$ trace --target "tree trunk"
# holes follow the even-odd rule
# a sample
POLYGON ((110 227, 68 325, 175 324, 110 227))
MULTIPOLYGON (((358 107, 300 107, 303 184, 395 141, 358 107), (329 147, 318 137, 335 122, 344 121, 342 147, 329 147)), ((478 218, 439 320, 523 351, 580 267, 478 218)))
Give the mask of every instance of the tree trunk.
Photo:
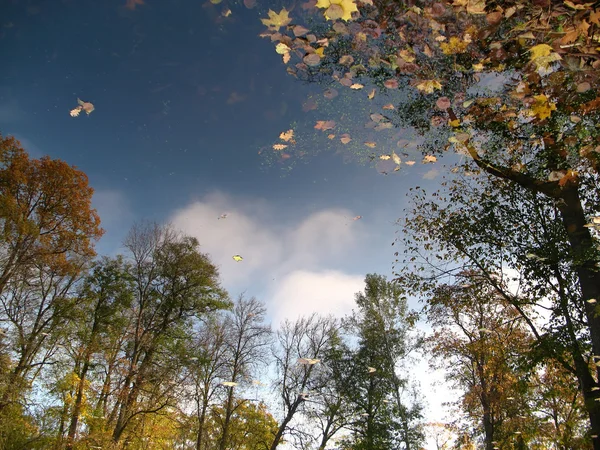
MULTIPOLYGON (((598 252, 594 247, 594 243, 588 228, 585 227, 586 221, 577 186, 566 186, 562 189, 558 207, 571 249, 571 258, 577 274, 581 293, 581 300, 585 309, 592 346, 592 355, 600 355, 600 315, 595 311, 600 300, 600 274, 596 265, 598 252)), ((582 355, 574 360, 591 427, 591 432, 594 449, 600 450, 600 407, 598 391, 592 391, 592 387, 598 387, 582 355)), ((600 374, 596 367, 596 379, 600 374)))
POLYGON ((229 426, 232 414, 233 398, 233 387, 228 387, 229 391, 225 411, 225 415, 223 424, 223 428, 221 438, 219 444, 219 450, 227 450, 227 446, 229 426))
POLYGON ((81 372, 79 375, 79 380, 77 388, 75 401, 72 412, 67 438, 66 450, 71 450, 76 436, 77 429, 80 413, 81 415, 81 408, 83 401, 83 396, 86 377, 89 366, 89 355, 86 355, 86 360, 83 365, 81 372))
POLYGON ((292 419, 296 411, 300 404, 304 400, 299 395, 291 406, 286 416, 280 425, 272 443, 269 450, 276 450, 289 423, 292 419))

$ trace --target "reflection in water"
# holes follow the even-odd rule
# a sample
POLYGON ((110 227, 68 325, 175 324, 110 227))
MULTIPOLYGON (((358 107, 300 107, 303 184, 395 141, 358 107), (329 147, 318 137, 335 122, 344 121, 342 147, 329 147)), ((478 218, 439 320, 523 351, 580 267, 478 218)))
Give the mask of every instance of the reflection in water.
POLYGON ((218 449, 333 448, 364 449, 413 448, 600 448, 600 389, 595 361, 600 353, 598 238, 600 8, 592 2, 554 0, 499 2, 484 0, 319 0, 263 3, 254 0, 75 2, 30 1, 12 1, 1 20, 0 36, 8 63, 0 82, 0 221, 0 446, 8 448, 173 448, 218 449), (95 206, 105 226, 102 237, 95 206))

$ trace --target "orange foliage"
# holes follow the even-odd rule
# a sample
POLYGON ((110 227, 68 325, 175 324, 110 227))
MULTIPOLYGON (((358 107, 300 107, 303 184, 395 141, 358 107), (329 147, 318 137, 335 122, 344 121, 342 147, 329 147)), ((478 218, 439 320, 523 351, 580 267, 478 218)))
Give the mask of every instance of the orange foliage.
POLYGON ((0 136, 0 233, 2 256, 2 268, 0 272, 0 293, 15 273, 35 262, 41 262, 65 274, 78 269, 79 265, 76 261, 81 259, 95 256, 94 243, 103 235, 98 214, 91 206, 93 190, 88 184, 88 178, 83 172, 60 160, 54 160, 47 156, 37 159, 31 159, 18 141, 12 137, 5 137, 0 136))

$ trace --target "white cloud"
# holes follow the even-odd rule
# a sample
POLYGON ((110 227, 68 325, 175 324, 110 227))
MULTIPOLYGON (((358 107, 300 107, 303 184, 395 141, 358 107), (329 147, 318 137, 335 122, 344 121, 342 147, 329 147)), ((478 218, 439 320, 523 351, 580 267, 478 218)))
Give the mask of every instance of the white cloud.
POLYGON ((366 229, 364 225, 351 220, 352 212, 342 209, 328 209, 311 214, 299 221, 283 217, 262 200, 232 197, 218 191, 177 211, 171 217, 171 223, 178 229, 199 239, 202 251, 209 254, 214 263, 218 265, 225 285, 243 288, 258 284, 264 284, 274 278, 278 280, 297 270, 315 271, 337 269, 353 254, 358 255, 359 246, 363 246, 366 229), (235 262, 232 257, 238 254, 244 258, 242 262, 235 262), (217 219, 222 214, 228 214, 226 219, 217 219))
POLYGON ((286 275, 277 286, 273 293, 269 296, 271 300, 270 308, 272 312, 273 323, 275 327, 285 319, 294 320, 301 316, 315 312, 324 315, 331 314, 340 317, 351 311, 354 305, 354 294, 364 289, 364 275, 350 275, 337 271, 311 272, 303 270, 299 270, 286 275))

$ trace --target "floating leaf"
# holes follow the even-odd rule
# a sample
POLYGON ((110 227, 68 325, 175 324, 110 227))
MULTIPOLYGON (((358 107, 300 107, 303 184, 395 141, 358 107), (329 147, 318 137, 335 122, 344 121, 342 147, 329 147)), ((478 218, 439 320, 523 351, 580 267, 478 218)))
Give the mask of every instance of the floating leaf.
POLYGON ((283 150, 289 146, 285 144, 283 144, 277 143, 279 144, 274 144, 272 147, 273 149, 278 151, 283 150))
POLYGON ((71 118, 72 117, 77 117, 80 113, 83 107, 79 106, 70 111, 71 118))
POLYGON ((424 160, 423 158, 423 163, 432 163, 437 161, 437 159, 435 156, 431 155, 425 155, 424 160))
POLYGON ((335 121, 331 120, 329 121, 317 121, 315 126, 314 127, 315 129, 324 131, 329 130, 334 128, 336 124, 335 121))
POLYGON ((289 11, 284 8, 278 13, 272 10, 270 8, 268 12, 269 19, 261 19, 261 22, 271 30, 278 31, 280 27, 287 26, 292 20, 289 16, 289 11))
POLYGON ((326 9, 325 14, 325 18, 329 20, 341 19, 345 21, 348 21, 352 19, 352 12, 358 12, 358 9, 355 3, 351 0, 317 0, 316 7, 326 9))
POLYGON ((531 109, 531 114, 537 117, 542 120, 550 117, 552 111, 556 110, 556 105, 548 100, 545 94, 541 94, 533 97, 534 99, 534 103, 531 109))
POLYGON ((395 79, 389 79, 384 82, 384 86, 389 89, 397 89, 399 86, 398 81, 395 79))
POLYGON ((385 155, 380 155, 379 159, 384 160, 389 160, 391 159, 390 155, 384 154, 385 155))
POLYGON ((342 143, 343 144, 347 144, 352 140, 349 134, 345 133, 340 136, 340 140, 342 143))
POLYGON ((321 60, 321 58, 318 54, 314 53, 310 53, 303 57, 303 62, 309 66, 315 66, 319 64, 321 60))
POLYGON ((338 96, 338 92, 336 89, 330 88, 325 91, 323 95, 324 95, 324 97, 328 99, 332 99, 338 96))
POLYGON ((363 85, 359 83, 355 83, 350 86, 351 90, 352 89, 358 90, 364 88, 364 85, 363 85))
POLYGON ((436 80, 425 80, 416 85, 416 88, 419 90, 429 94, 434 92, 434 90, 438 89, 438 90, 442 89, 442 85, 436 80))
POLYGON ((375 142, 367 141, 369 142, 364 142, 364 145, 368 146, 366 147, 374 148, 376 147, 376 143, 375 142))
POLYGON ((277 44, 275 49, 278 54, 285 54, 290 52, 291 48, 287 45, 285 43, 281 43, 281 42, 277 44))
POLYGON ((312 365, 316 364, 320 362, 320 359, 304 358, 300 358, 296 361, 300 364, 305 365, 312 365))
POLYGON ((436 105, 439 109, 444 110, 446 110, 451 107, 451 103, 449 98, 447 97, 441 97, 436 101, 436 105))
POLYGON ((373 99, 374 98, 376 93, 376 89, 374 88, 369 92, 368 97, 369 99, 373 99))
POLYGON ((416 162, 412 160, 407 160, 409 161, 405 161, 404 164, 410 166, 414 165, 416 162))
POLYGON ((77 101, 80 107, 85 111, 87 115, 91 114, 94 110, 95 109, 94 105, 90 102, 86 102, 81 100, 78 98, 77 101))
POLYGON ((279 136, 280 139, 286 142, 288 142, 292 140, 294 136, 294 132, 293 129, 291 129, 281 133, 279 136))
POLYGON ((393 104, 389 103, 389 104, 384 105, 383 108, 385 110, 394 110, 395 108, 393 104))
POLYGON ((401 163, 401 160, 399 156, 394 152, 392 154, 392 160, 398 165, 402 164, 401 163))
POLYGON ((234 261, 239 262, 243 261, 243 257, 240 255, 235 255, 232 257, 234 261))
POLYGON ((335 134, 330 134, 326 137, 331 140, 335 138, 335 134))

